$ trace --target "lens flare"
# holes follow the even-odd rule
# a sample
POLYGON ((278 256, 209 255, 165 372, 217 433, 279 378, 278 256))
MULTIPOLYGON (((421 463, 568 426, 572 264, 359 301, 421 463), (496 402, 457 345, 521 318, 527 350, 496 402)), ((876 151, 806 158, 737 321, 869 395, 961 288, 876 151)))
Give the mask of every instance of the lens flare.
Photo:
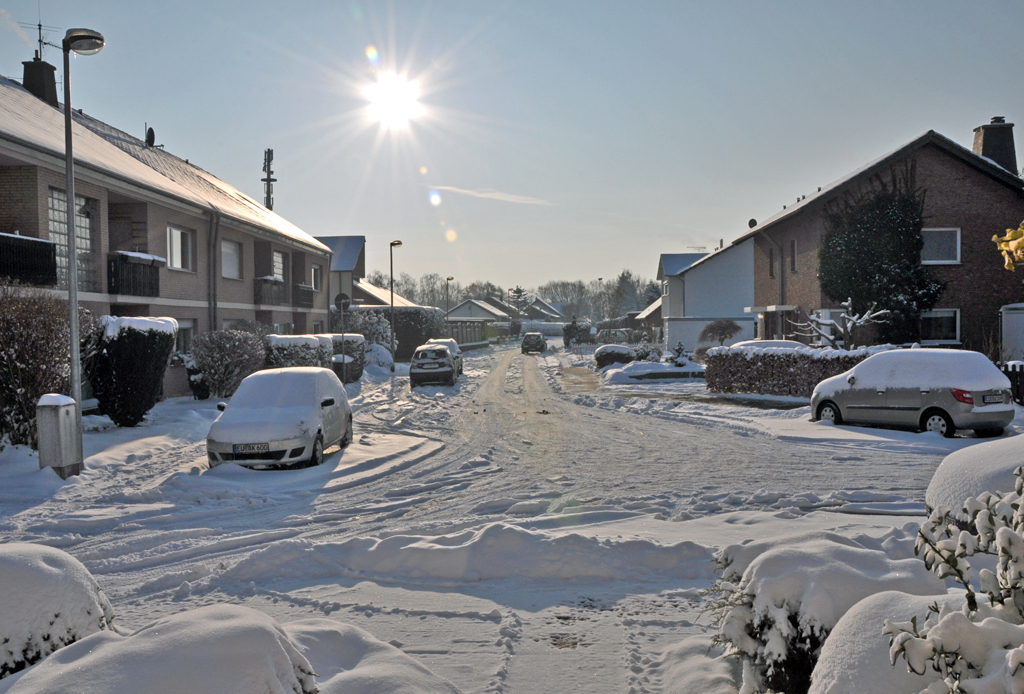
POLYGON ((379 54, 377 48, 373 45, 368 45, 365 50, 366 56, 370 63, 375 66, 379 66, 380 60, 379 54))
POLYGON ((421 115, 424 109, 419 103, 419 85, 393 73, 379 75, 377 84, 368 85, 362 89, 363 96, 369 101, 368 114, 374 121, 378 121, 385 130, 405 129, 411 120, 421 115))
POLYGON ((425 175, 429 172, 426 166, 421 166, 419 170, 419 171, 421 175, 425 175))
POLYGON ((445 235, 446 240, 450 243, 454 243, 457 239, 458 235, 454 229, 449 228, 446 232, 445 235))
POLYGON ((440 205, 442 201, 439 192, 436 190, 430 190, 428 194, 428 198, 431 204, 436 207, 440 205))

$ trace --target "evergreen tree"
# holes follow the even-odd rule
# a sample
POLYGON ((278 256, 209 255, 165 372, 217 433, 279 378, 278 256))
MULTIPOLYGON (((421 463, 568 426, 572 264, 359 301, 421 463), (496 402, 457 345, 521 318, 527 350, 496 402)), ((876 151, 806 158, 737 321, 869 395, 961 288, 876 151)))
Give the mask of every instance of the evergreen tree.
POLYGON ((530 303, 528 294, 526 290, 520 286, 517 285, 515 288, 508 291, 508 304, 521 313, 525 313, 526 309, 530 303))
POLYGON ((879 336, 883 342, 901 343, 918 341, 920 334, 920 316, 922 311, 931 309, 942 294, 945 284, 935 281, 921 262, 924 193, 915 187, 915 165, 911 162, 902 172, 892 171, 890 184, 877 175, 859 193, 849 193, 829 203, 824 210, 825 233, 819 253, 819 279, 822 292, 836 303, 851 298, 854 311, 863 311, 872 306, 889 311, 888 320, 879 325, 879 336))

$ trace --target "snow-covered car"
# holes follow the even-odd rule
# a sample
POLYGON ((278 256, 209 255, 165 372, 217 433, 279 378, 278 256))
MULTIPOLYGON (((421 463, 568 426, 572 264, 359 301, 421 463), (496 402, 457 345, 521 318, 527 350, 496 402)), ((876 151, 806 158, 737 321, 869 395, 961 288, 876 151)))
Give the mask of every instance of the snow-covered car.
POLYGON ((1014 417, 1010 383, 988 358, 977 352, 947 349, 907 349, 881 352, 866 359, 851 370, 820 382, 813 391, 811 402, 813 420, 905 427, 940 433, 947 437, 953 437, 957 429, 973 429, 978 436, 999 436, 1014 417))
POLYGON ((463 362, 462 353, 457 342, 454 338, 435 338, 427 340, 426 345, 438 344, 447 346, 452 353, 456 366, 458 374, 463 374, 463 362))
POLYGON ((531 351, 542 352, 547 348, 546 340, 542 334, 538 332, 527 332, 523 338, 521 348, 522 353, 525 354, 531 351))
POLYGON ((307 461, 314 466, 322 463, 324 450, 336 443, 344 447, 352 441, 352 412, 342 383, 331 370, 317 367, 289 367, 260 371, 244 378, 228 404, 219 402, 218 407, 222 413, 213 423, 207 438, 208 459, 211 468, 230 461, 248 467, 275 467, 307 461))
POLYGON ((629 331, 622 329, 605 329, 597 331, 597 339, 598 343, 603 344, 627 343, 629 340, 629 331))
POLYGON ((458 372, 453 355, 447 345, 437 344, 424 344, 416 348, 410 363, 410 388, 427 383, 439 383, 452 386, 457 382, 458 372))
POLYGON ((742 341, 729 346, 732 347, 742 347, 771 348, 809 348, 809 345, 793 340, 781 340, 755 339, 742 341))

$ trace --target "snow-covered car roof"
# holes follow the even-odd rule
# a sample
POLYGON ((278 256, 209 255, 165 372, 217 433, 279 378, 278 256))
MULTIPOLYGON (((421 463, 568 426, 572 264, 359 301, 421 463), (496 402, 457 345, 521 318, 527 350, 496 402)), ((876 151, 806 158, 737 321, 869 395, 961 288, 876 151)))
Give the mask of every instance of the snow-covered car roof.
POLYGON ((860 380, 866 383, 884 382, 890 388, 909 387, 947 388, 952 387, 968 390, 1003 389, 1010 388, 1009 379, 999 371, 985 355, 973 351, 930 348, 885 351, 869 357, 855 367, 854 372, 860 380))
POLYGON ((232 397, 230 403, 230 408, 251 408, 262 409, 280 407, 304 407, 318 405, 314 398, 317 382, 325 374, 335 376, 331 370, 318 367, 287 367, 260 371, 245 378, 232 397))

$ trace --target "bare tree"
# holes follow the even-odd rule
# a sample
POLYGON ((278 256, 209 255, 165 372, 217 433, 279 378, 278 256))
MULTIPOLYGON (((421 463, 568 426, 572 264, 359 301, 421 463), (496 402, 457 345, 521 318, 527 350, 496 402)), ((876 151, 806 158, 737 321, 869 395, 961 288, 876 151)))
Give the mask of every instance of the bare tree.
POLYGON ((875 303, 863 313, 858 315, 851 309, 853 299, 849 298, 840 304, 843 310, 838 319, 825 319, 810 315, 807 322, 789 322, 798 330, 794 333, 800 336, 813 338, 817 337, 827 342, 834 348, 838 349, 841 342, 844 349, 852 349, 856 346, 854 336, 856 330, 867 325, 885 322, 890 312, 886 310, 875 310, 875 303))

